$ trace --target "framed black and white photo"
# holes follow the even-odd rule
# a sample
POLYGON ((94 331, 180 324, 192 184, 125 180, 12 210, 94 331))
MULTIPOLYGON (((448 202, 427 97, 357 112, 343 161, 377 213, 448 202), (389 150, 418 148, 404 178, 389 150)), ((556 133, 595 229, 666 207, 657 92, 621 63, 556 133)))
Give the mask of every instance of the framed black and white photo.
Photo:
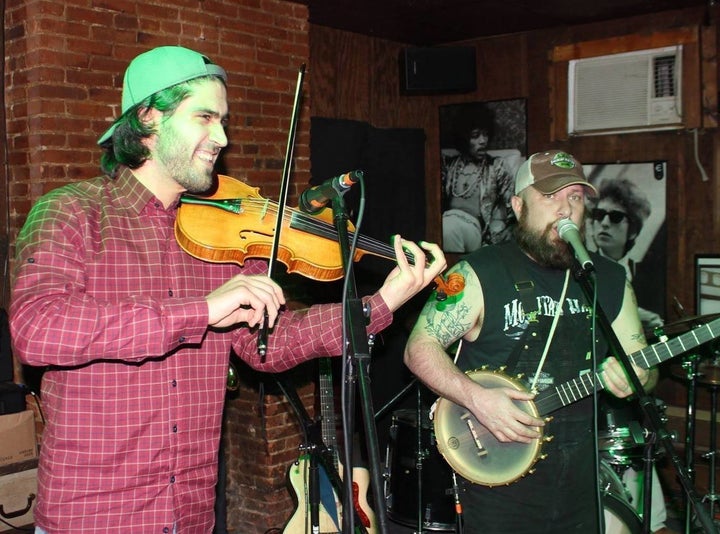
POLYGON ((515 218, 510 205, 510 199, 514 193, 514 174, 526 157, 527 130, 526 119, 526 103, 524 99, 508 100, 454 104, 439 107, 439 127, 441 158, 441 182, 443 250, 449 253, 468 253, 486 244, 499 243, 511 239, 515 218))
POLYGON ((696 310, 698 315, 715 314, 720 313, 720 255, 696 255, 695 260, 696 302, 696 310))
POLYGON ((598 164, 583 165, 586 177, 598 190, 598 197, 587 197, 585 233, 587 249, 595 251, 623 265, 637 295, 641 319, 647 331, 664 323, 666 283, 666 197, 667 165, 663 160, 653 162, 598 164))

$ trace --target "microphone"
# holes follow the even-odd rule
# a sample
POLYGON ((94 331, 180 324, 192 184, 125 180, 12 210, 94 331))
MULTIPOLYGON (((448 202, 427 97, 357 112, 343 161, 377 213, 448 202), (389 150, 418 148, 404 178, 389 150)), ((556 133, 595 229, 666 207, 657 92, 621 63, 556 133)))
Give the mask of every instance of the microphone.
POLYGON ((322 210, 333 199, 344 195, 363 175, 362 171, 355 170, 329 179, 319 185, 311 187, 302 192, 299 199, 299 209, 304 212, 310 214, 315 214, 322 210))
POLYGON ((571 219, 560 219, 557 224, 557 228, 560 238, 570 245, 574 251, 578 261, 584 270, 589 271, 594 269, 594 265, 582 241, 577 225, 571 219))

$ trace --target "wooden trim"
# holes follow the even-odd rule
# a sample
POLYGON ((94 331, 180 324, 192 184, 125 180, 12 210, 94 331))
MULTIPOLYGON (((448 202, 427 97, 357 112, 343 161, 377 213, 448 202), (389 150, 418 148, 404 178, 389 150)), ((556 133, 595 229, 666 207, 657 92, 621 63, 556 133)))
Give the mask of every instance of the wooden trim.
POLYGON ((564 139, 568 137, 567 127, 568 117, 568 62, 551 63, 550 74, 550 96, 549 100, 550 108, 551 125, 550 138, 553 142, 564 139))
POLYGON ((718 91, 717 52, 717 26, 713 24, 701 27, 700 32, 700 62, 702 94, 701 110, 702 120, 702 126, 706 128, 713 128, 718 126, 718 99, 717 95, 718 91))
POLYGON ((622 36, 558 46, 554 47, 551 58, 553 62, 562 62, 579 59, 649 49, 693 43, 698 44, 698 32, 696 27, 684 27, 671 30, 667 30, 660 32, 655 32, 646 35, 642 34, 622 36))

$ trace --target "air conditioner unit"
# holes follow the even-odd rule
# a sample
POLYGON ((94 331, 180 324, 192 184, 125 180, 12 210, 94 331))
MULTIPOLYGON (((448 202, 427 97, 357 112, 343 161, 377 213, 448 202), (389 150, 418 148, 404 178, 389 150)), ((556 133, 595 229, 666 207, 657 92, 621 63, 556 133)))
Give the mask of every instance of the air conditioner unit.
POLYGON ((569 61, 568 82, 568 133, 578 135, 617 133, 662 129, 682 128, 681 70, 682 46, 675 46, 573 60, 569 61))

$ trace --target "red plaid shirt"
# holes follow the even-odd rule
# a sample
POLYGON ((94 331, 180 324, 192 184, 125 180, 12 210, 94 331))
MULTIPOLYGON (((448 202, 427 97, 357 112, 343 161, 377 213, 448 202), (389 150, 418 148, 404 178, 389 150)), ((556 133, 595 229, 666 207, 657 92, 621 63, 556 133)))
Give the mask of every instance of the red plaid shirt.
MULTIPOLYGON (((265 364, 257 356, 256 335, 244 327, 223 333, 207 330, 208 310, 204 296, 237 273, 265 274, 267 262, 248 260, 245 265, 203 263, 180 249, 174 236, 175 206, 168 210, 126 169, 117 180, 102 178, 68 185, 38 200, 18 238, 10 319, 16 355, 27 365, 48 366, 42 382, 42 398, 47 420, 41 450, 36 524, 51 533, 170 533, 176 525, 178 534, 212 531, 217 455, 230 349, 253 367, 270 372, 283 371, 313 357, 341 354, 341 306, 319 304, 301 312, 285 312, 269 337, 265 364)), ((380 295, 369 298, 373 312, 369 332, 376 332, 390 324, 391 314, 380 295)))

